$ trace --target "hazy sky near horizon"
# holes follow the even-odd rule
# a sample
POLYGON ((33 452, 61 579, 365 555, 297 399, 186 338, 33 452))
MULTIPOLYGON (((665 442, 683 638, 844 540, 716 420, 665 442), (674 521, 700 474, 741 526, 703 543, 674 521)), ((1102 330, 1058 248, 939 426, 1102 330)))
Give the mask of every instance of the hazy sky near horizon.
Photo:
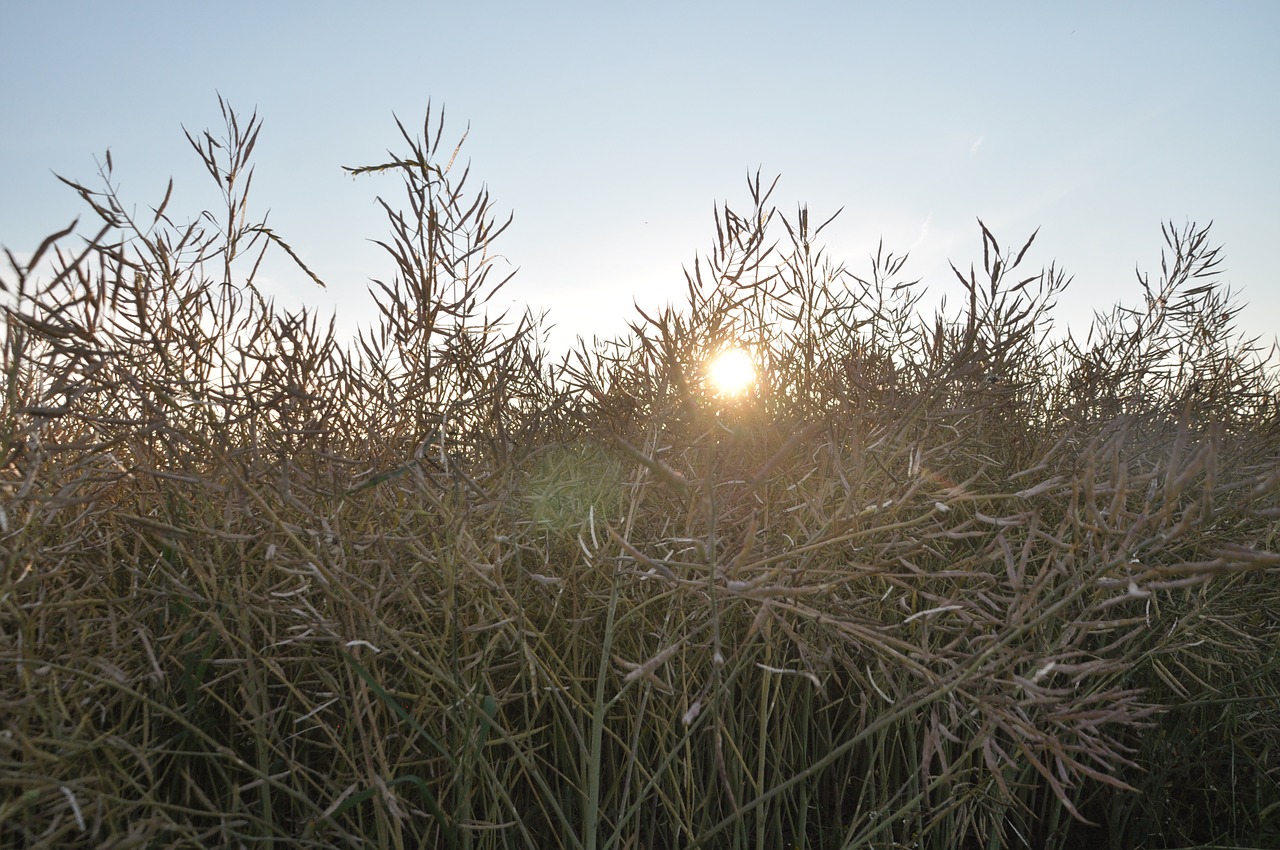
POLYGON ((0 67, 0 245, 22 256, 77 215, 93 217, 53 173, 96 186, 97 162, 110 147, 121 194, 141 211, 161 200, 168 177, 176 179, 170 213, 182 223, 217 205, 218 191, 187 144, 182 130, 222 132, 218 92, 245 118, 256 109, 262 120, 251 204, 330 286, 320 291, 280 257, 267 266, 266 288, 280 306, 337 310, 343 331, 375 319, 368 279, 392 277, 393 265, 372 241, 388 232, 375 196, 399 201, 397 177, 349 177, 340 167, 378 163, 400 142, 392 114, 418 130, 428 102, 446 109, 446 143, 471 128, 462 154, 512 226, 497 245, 501 273, 520 268, 494 305, 549 311, 555 349, 583 336, 621 334, 635 310, 684 300, 684 267, 714 243, 713 206, 747 207, 746 174, 782 175, 774 199, 785 213, 806 202, 817 221, 845 208, 823 237, 830 255, 860 273, 877 243, 911 257, 905 273, 954 303, 961 291, 946 263, 981 263, 980 217, 1010 249, 1041 228, 1027 262, 1037 269, 1054 261, 1075 277, 1055 315, 1083 331, 1093 310, 1140 303, 1135 266, 1158 279, 1162 223, 1213 222, 1213 239, 1225 246, 1224 278, 1246 303, 1240 327, 1269 341, 1280 329, 1280 286, 1273 253, 1280 217, 1280 2, 886 3, 365 3, 8 3, 0 4, 0 26, 7 34, 0 67))

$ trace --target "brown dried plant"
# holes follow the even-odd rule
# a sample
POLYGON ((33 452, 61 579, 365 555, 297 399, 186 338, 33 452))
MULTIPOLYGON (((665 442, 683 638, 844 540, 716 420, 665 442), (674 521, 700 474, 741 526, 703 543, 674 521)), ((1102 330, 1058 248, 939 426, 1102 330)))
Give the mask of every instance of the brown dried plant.
POLYGON ((495 242, 510 224, 469 176, 429 108, 419 136, 397 121, 404 152, 351 174, 401 178, 401 201, 383 199, 393 275, 370 286, 380 321, 345 343, 310 310, 280 311, 254 284, 265 252, 279 249, 323 285, 248 203, 258 116, 245 121, 220 100, 226 135, 186 134, 222 194, 225 210, 179 224, 165 199, 141 220, 120 196, 108 153, 97 189, 66 179, 102 225, 73 249, 75 225, 48 237, 26 262, 7 252, 0 456, 0 712, 0 844, 37 847, 341 846, 360 847, 1078 847, 1092 824, 1118 846, 1268 842, 1280 816, 1276 654, 1277 384, 1274 358, 1234 332, 1235 300, 1214 278, 1221 260, 1205 228, 1168 226, 1161 280, 1139 277, 1142 305, 1100 315, 1083 341, 1049 333, 1053 306, 1070 281, 1060 267, 1026 268, 1036 236, 1009 252, 981 222, 982 266, 959 271, 964 303, 925 317, 905 258, 879 249, 863 277, 828 257, 806 207, 782 216, 758 173, 749 177, 747 213, 717 209, 713 250, 686 271, 686 304, 638 314, 625 333, 552 358, 541 345, 539 317, 493 315, 495 242), (736 399, 716 394, 702 372, 708 356, 731 342, 749 349, 761 374, 754 391, 736 399))

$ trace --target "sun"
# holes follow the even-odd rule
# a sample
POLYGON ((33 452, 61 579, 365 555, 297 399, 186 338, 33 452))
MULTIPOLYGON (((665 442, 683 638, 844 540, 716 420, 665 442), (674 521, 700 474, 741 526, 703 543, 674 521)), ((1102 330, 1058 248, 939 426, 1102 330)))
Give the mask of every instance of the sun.
POLYGON ((707 376, 716 390, 722 395, 731 396, 739 395, 752 386, 755 380, 755 367, 748 353, 740 348, 728 348, 715 355, 709 362, 706 369, 707 376))

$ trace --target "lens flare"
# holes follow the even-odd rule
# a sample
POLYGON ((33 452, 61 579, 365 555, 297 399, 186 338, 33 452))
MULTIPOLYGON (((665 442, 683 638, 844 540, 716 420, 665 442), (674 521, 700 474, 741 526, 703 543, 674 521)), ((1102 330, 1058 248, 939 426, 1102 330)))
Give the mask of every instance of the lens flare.
POLYGON ((719 394, 730 396, 739 395, 750 387, 755 382, 755 369, 749 354, 740 348, 731 348, 718 353, 707 365, 707 376, 719 394))

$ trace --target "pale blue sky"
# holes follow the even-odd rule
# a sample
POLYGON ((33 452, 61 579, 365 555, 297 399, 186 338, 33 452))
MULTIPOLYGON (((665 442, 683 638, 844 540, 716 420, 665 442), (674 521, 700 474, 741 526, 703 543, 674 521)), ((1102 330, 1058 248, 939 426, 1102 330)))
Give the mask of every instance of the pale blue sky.
POLYGON ((257 207, 331 287, 323 293, 279 262, 269 267, 278 304, 338 308, 344 328, 373 318, 366 281, 391 276, 391 265, 369 241, 387 232, 373 198, 399 192, 391 177, 351 179, 339 167, 377 162, 398 140, 392 113, 419 127, 427 100, 448 110, 447 138, 472 128, 464 152, 498 206, 516 217, 498 249, 521 271, 498 298, 501 306, 550 307, 557 349, 575 334, 618 334, 638 303, 650 307, 683 296, 683 266, 712 245, 712 206, 722 200, 746 208, 745 173, 783 176, 776 197, 785 211, 805 201, 819 220, 845 206, 829 233, 828 250, 859 271, 878 240, 913 257, 907 268, 936 294, 959 292, 945 261, 981 261, 978 216, 1010 247, 1041 227, 1031 263, 1057 261, 1076 277, 1057 315, 1075 327, 1096 307, 1139 302, 1134 265, 1159 275, 1160 222, 1215 221, 1216 240, 1225 244, 1226 278, 1250 304, 1243 327, 1270 340, 1280 327, 1280 288, 1274 251, 1280 220, 1280 2, 918 3, 524 3, 0 2, 0 81, 0 244, 21 254, 84 210, 51 173, 93 182, 98 158, 109 145, 123 195, 142 209, 160 200, 168 176, 177 178, 173 212, 190 219, 218 198, 181 132, 220 128, 216 91, 246 116, 256 108, 263 119, 254 189, 257 207))

